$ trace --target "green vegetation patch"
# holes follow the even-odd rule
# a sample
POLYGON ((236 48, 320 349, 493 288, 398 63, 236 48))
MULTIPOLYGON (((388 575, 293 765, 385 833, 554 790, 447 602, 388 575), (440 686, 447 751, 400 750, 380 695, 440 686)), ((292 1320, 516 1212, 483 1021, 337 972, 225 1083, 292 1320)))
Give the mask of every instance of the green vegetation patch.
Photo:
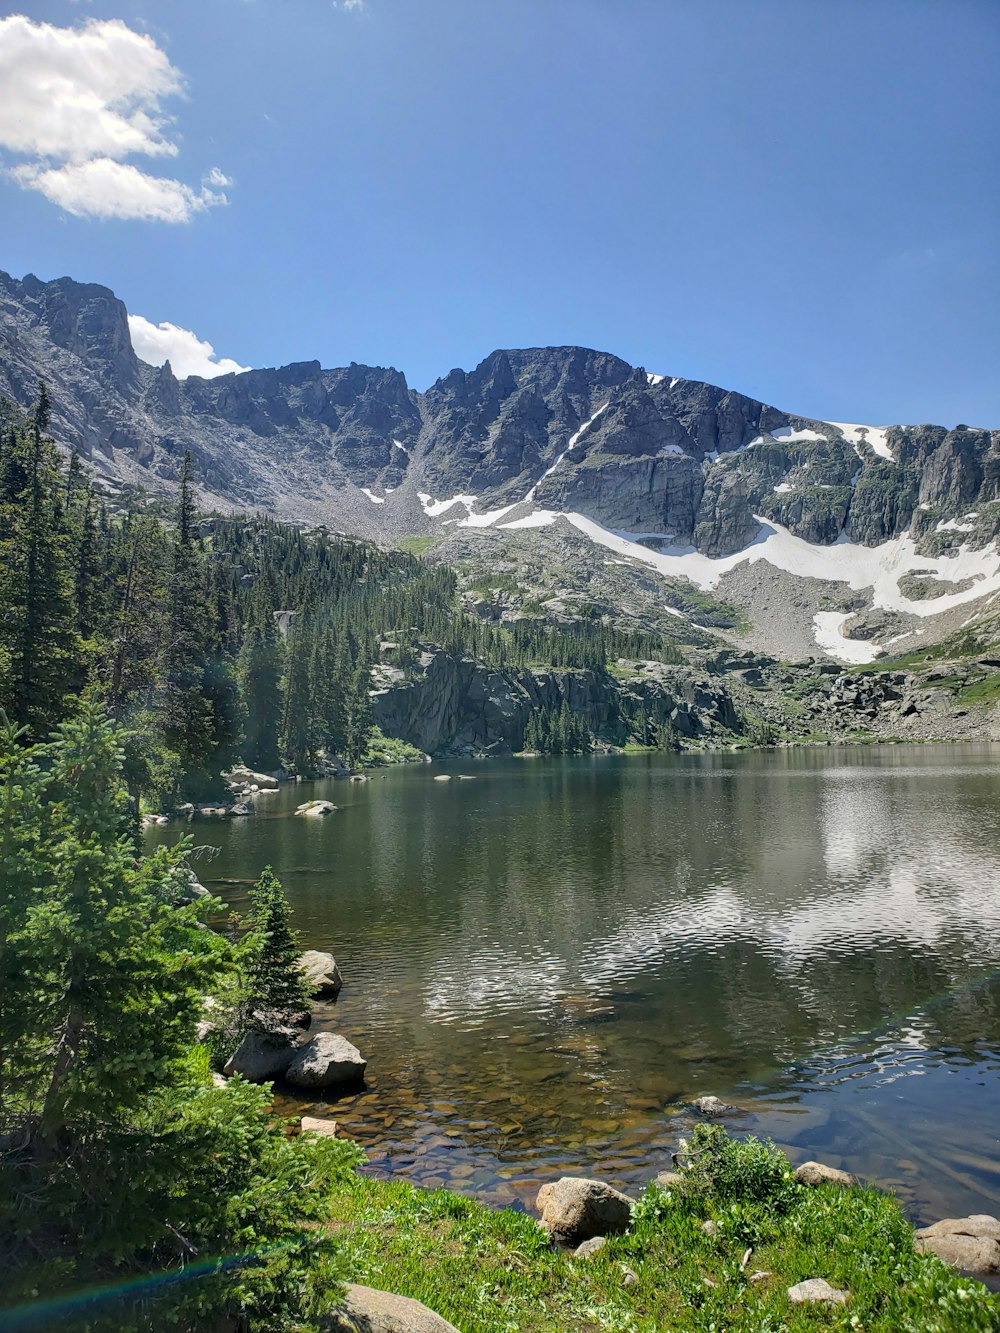
POLYGON ((583 1260, 551 1247, 531 1217, 510 1210, 498 1211, 442 1190, 427 1193, 404 1183, 357 1178, 335 1196, 333 1228, 343 1260, 357 1281, 420 1299, 466 1333, 652 1333, 667 1329, 784 1333, 821 1327, 902 1333, 985 1333, 998 1327, 1000 1300, 978 1283, 960 1277, 934 1258, 913 1254, 913 1233, 894 1199, 871 1188, 806 1187, 795 1182, 788 1160, 769 1143, 730 1140, 719 1126, 698 1126, 679 1188, 647 1187, 635 1205, 630 1233, 610 1238, 596 1256, 583 1260), (792 1306, 786 1288, 811 1277, 823 1277, 850 1296, 844 1307, 792 1306))
POLYGON ((444 539, 436 535, 415 535, 398 539, 395 544, 398 549, 411 555, 419 557, 427 553, 440 543, 444 539))

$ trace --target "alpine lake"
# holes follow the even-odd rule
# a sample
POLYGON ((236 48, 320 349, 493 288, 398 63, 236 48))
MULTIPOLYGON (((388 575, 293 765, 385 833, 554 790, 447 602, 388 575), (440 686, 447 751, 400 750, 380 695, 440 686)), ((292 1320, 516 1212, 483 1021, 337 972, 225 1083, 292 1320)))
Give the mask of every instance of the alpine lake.
POLYGON ((772 1137, 796 1161, 817 1157, 896 1192, 915 1223, 1000 1209, 1000 745, 899 745, 680 755, 650 754, 423 764, 375 771, 366 782, 294 783, 256 799, 256 816, 155 827, 149 845, 193 836, 195 873, 232 911, 244 910, 248 886, 269 863, 284 883, 305 946, 334 952, 346 980, 337 1004, 317 1005, 313 1028, 345 1034, 369 1061, 365 1091, 317 1102, 276 1089, 281 1111, 333 1117, 368 1153, 370 1171, 475 1194, 492 1203, 529 1207, 540 1183, 566 1173, 594 1175, 633 1192, 663 1168, 696 1119, 691 1099, 711 1092, 742 1109, 724 1121, 731 1130, 772 1137), (340 807, 326 818, 295 817, 296 806, 317 797, 340 807))

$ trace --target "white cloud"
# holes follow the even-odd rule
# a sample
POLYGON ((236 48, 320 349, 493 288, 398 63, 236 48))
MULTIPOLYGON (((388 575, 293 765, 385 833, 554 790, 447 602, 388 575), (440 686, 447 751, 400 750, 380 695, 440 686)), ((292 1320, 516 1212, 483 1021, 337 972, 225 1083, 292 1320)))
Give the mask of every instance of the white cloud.
POLYGON ((228 202, 221 189, 231 183, 217 167, 209 170, 198 190, 173 178, 152 176, 123 161, 132 156, 173 157, 179 150, 169 135, 171 120, 162 110, 162 101, 183 91, 182 77, 152 38, 132 31, 121 20, 90 20, 75 28, 62 28, 15 15, 0 20, 0 147, 20 159, 9 171, 21 186, 35 190, 74 215, 183 222, 209 206, 228 202))
POLYGON ((193 375, 208 378, 249 369, 228 358, 218 358, 211 343, 201 340, 191 331, 167 322, 155 324, 138 315, 129 315, 128 320, 133 347, 138 357, 149 365, 160 366, 169 360, 174 373, 180 380, 193 375))
POLYGON ((228 201, 225 194, 203 187, 199 192, 175 179, 150 176, 130 164, 117 162, 107 158, 98 158, 79 164, 68 164, 52 169, 36 164, 23 164, 13 169, 11 174, 23 186, 37 190, 52 202, 75 216, 162 221, 171 223, 186 222, 197 212, 228 201))

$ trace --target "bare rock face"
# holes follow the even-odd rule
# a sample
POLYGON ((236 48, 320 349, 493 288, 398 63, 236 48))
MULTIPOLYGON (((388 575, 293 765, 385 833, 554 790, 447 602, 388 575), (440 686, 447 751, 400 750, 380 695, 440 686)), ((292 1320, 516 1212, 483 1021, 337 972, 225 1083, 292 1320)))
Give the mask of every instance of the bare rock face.
POLYGON ((1000 1220, 990 1215, 974 1215, 961 1219, 946 1219, 916 1232, 915 1247, 918 1252, 933 1254, 952 1266, 968 1273, 989 1274, 1000 1272, 1000 1220))
POLYGON ((424 1305, 414 1300, 355 1284, 348 1284, 344 1303, 322 1319, 320 1325, 322 1333, 459 1333, 455 1327, 424 1305))
POLYGON ((301 1031, 295 1027, 281 1025, 265 1031, 254 1029, 248 1032, 237 1049, 225 1064, 223 1072, 227 1077, 238 1074, 251 1081, 260 1082, 279 1077, 284 1074, 292 1060, 302 1036, 301 1031))
POLYGON ((542 1186, 537 1196, 536 1206, 541 1215, 541 1225, 554 1240, 561 1244, 575 1247, 594 1237, 624 1233, 630 1225, 633 1199, 601 1181, 586 1178, 564 1177, 559 1180, 542 1186))
POLYGON ((792 1304, 817 1303, 831 1305, 842 1305, 847 1303, 849 1296, 847 1292, 833 1287, 823 1278, 813 1278, 798 1283, 788 1288, 788 1296, 792 1304))
POLYGON ((311 986, 313 997, 319 999, 335 999, 343 985, 343 978, 332 953, 315 950, 308 950, 301 955, 298 966, 311 986))
POLYGON ((356 1047, 338 1034, 320 1033, 299 1048, 285 1070, 285 1078, 292 1085, 305 1088, 330 1088, 355 1085, 362 1082, 367 1064, 356 1047))
POLYGON ((824 1184, 834 1184, 844 1187, 857 1186, 857 1179, 850 1173, 813 1161, 809 1161, 800 1165, 795 1171, 795 1179, 800 1183, 815 1187, 824 1184))

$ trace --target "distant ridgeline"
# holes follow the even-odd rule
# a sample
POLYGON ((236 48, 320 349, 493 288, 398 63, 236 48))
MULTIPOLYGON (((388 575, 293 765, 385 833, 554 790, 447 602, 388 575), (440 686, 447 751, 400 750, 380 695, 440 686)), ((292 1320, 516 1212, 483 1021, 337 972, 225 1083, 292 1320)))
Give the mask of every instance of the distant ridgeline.
MULTIPOLYGON (((73 709, 81 690, 100 690, 113 717, 129 727, 128 780, 135 795, 155 795, 165 804, 206 794, 235 759, 269 770, 281 764, 305 774, 340 759, 351 766, 364 761, 374 729, 370 682, 383 647, 390 651, 394 675, 405 680, 429 649, 507 673, 529 668, 592 673, 604 681, 611 702, 602 739, 625 742, 661 734, 665 718, 655 705, 618 708, 608 662, 627 655, 665 663, 680 661, 678 649, 655 634, 625 633, 590 618, 555 627, 543 619, 525 619, 509 629, 483 623, 460 609, 455 571, 362 542, 302 532, 266 518, 199 519, 194 510, 190 458, 185 459, 176 507, 159 515, 137 498, 129 508, 116 499, 113 512, 73 456, 65 467, 46 431, 51 407, 43 387, 35 411, 26 419, 7 399, 0 402, 0 708, 39 738, 73 709)), ((556 702, 526 699, 524 724, 509 743, 520 749, 527 729, 532 748, 581 751, 593 743, 588 723, 570 716, 568 699, 557 690, 556 702)))

